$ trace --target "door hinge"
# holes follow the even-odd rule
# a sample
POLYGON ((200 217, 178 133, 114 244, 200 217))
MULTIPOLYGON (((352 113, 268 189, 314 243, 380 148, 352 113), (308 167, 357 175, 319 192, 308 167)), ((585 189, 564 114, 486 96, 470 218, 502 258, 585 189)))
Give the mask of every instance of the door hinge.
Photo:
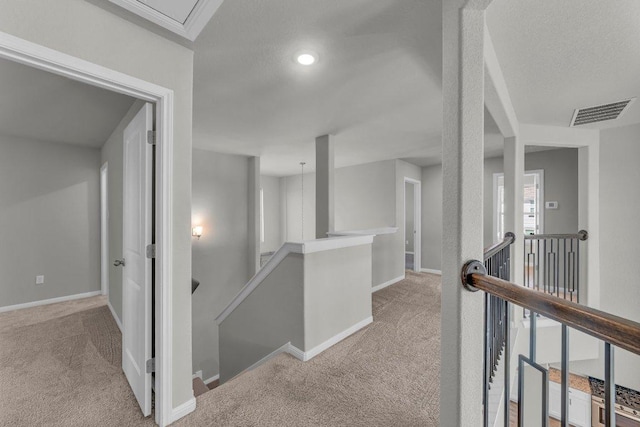
POLYGON ((156 257, 156 245, 154 244, 150 244, 146 246, 146 257, 150 259, 152 259, 156 257))
POLYGON ((156 131, 150 130, 147 133, 147 142, 152 145, 156 145, 156 131))
POLYGON ((154 373, 155 371, 155 363, 156 359, 155 358, 151 358, 146 361, 146 373, 154 373))

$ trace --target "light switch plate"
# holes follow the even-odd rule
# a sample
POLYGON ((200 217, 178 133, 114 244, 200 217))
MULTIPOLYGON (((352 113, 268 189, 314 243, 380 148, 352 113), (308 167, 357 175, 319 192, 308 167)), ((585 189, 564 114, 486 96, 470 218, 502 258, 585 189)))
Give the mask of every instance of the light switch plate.
POLYGON ((558 202, 556 201, 547 201, 549 202, 545 202, 545 208, 548 209, 558 209, 558 202))
POLYGON ((43 275, 39 275, 37 276, 36 277, 36 285, 39 285, 44 284, 44 277, 43 275))

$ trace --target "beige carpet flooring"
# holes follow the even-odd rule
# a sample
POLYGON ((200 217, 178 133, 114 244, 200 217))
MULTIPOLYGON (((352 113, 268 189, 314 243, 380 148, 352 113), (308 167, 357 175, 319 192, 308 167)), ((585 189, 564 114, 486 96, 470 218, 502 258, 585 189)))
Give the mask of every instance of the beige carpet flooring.
MULTIPOLYGON (((198 397, 196 411, 174 425, 183 426, 437 426, 439 417, 440 322, 440 276, 407 272, 407 279, 372 295, 374 323, 307 362, 301 362, 288 355, 280 355, 264 365, 198 397)), ((152 419, 143 419, 121 369, 121 335, 102 297, 93 298, 0 314, 0 426, 153 426, 152 419)))
POLYGON ((0 314, 0 426, 135 426, 153 425, 152 420, 143 418, 121 368, 121 334, 108 308, 104 296, 14 311, 0 314))
POLYGON ((439 417, 440 321, 440 276, 407 272, 407 279, 373 294, 374 323, 307 362, 301 362, 286 354, 280 355, 258 368, 198 397, 196 411, 174 424, 181 427, 197 426, 437 426, 439 417))

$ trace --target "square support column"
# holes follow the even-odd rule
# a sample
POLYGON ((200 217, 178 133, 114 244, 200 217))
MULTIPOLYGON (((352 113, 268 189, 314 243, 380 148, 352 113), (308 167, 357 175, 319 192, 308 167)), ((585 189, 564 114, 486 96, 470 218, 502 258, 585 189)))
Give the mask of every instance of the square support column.
POLYGON ((471 0, 463 1, 443 0, 443 234, 440 403, 440 426, 481 426, 483 421, 483 318, 484 297, 482 292, 471 292, 463 288, 460 277, 461 268, 468 259, 483 260, 483 194, 484 144, 484 49, 485 9, 489 2, 471 0))
POLYGON ((516 137, 507 137, 504 141, 504 159, 503 157, 504 176, 505 232, 512 232, 516 235, 516 240, 511 248, 511 274, 510 281, 522 285, 524 284, 524 236, 523 213, 524 189, 525 159, 524 144, 516 137))
POLYGON ((249 157, 248 202, 248 206, 249 210, 248 215, 249 266, 250 277, 252 276, 260 269, 260 263, 261 241, 260 236, 261 232, 260 227, 260 190, 261 186, 260 175, 260 157, 249 157))
POLYGON ((335 231, 334 220, 334 141, 330 135, 324 135, 316 138, 316 239, 327 238, 327 233, 335 231))

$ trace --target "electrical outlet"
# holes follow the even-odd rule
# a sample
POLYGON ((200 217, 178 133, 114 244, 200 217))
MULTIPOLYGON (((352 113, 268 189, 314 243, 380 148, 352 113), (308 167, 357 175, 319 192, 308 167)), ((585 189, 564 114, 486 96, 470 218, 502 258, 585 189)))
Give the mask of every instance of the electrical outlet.
POLYGON ((43 275, 39 275, 37 276, 36 277, 36 285, 40 285, 44 284, 44 277, 43 275))

